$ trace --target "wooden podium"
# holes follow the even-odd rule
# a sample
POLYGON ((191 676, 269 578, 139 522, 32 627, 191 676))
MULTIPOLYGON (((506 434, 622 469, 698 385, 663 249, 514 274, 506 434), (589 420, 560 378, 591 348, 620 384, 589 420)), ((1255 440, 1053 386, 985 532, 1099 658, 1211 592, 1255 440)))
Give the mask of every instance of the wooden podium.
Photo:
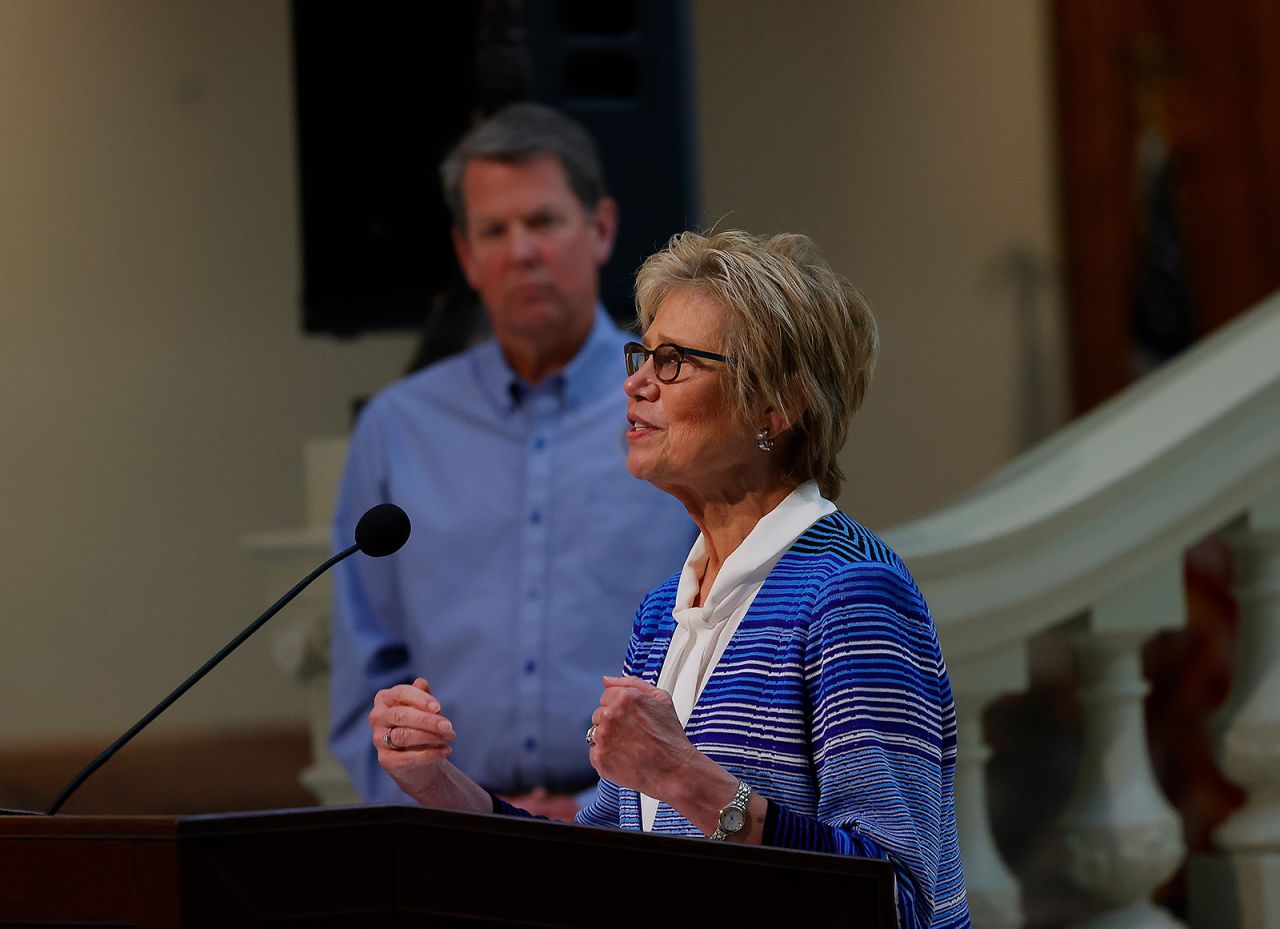
POLYGON ((650 929, 654 926, 792 926, 888 929, 895 925, 892 868, 887 862, 657 836, 515 818, 389 806, 316 809, 243 814, 170 817, 0 816, 0 926, 269 927, 535 927, 650 929))

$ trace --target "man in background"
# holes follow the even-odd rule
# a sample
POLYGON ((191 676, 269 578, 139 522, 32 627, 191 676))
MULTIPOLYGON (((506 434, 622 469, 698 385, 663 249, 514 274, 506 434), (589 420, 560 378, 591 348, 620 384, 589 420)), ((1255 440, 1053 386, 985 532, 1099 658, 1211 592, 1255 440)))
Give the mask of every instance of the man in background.
POLYGON ((614 325, 599 302, 599 273, 613 247, 618 208, 606 192, 595 146, 583 128, 553 109, 516 103, 470 131, 440 166, 444 193, 454 219, 453 244, 464 275, 484 306, 494 338, 396 382, 373 398, 358 419, 339 493, 335 538, 348 540, 361 513, 374 504, 391 500, 408 511, 414 532, 394 559, 349 559, 337 569, 332 640, 331 745, 364 800, 379 803, 407 800, 378 766, 366 718, 378 689, 424 676, 462 734, 452 760, 482 785, 544 815, 569 818, 595 779, 583 735, 598 701, 601 675, 619 668, 636 606, 646 591, 681 567, 696 532, 680 504, 625 471, 622 344, 631 337, 614 325))

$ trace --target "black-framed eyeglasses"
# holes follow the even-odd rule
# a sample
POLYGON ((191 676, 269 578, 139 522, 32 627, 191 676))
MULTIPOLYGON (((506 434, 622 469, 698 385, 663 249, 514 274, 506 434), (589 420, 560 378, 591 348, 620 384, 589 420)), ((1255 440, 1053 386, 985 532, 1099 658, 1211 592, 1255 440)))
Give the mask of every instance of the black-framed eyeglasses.
POLYGON ((672 343, 663 343, 651 349, 638 342, 627 342, 623 348, 628 377, 634 375, 644 364, 647 359, 653 357, 655 375, 660 382, 667 383, 673 382, 678 378, 682 365, 690 356, 728 363, 734 361, 729 356, 698 349, 689 348, 672 343))

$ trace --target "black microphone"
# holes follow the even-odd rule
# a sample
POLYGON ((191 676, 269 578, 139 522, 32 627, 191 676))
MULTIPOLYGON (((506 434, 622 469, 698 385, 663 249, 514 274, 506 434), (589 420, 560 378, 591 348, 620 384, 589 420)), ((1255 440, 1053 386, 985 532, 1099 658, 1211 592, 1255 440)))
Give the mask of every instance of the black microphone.
POLYGON ((398 551, 408 539, 411 529, 410 519, 402 509, 390 502, 371 507, 358 521, 354 534, 355 544, 331 557, 303 579, 245 629, 89 764, 66 786, 48 809, 46 815, 56 814, 74 792, 99 768, 144 728, 255 632, 314 580, 338 562, 359 551, 372 557, 383 557, 398 551))
POLYGON ((394 553, 402 547, 410 536, 411 524, 405 511, 393 503, 384 503, 373 507, 366 511, 358 522, 354 531, 355 547, 371 557, 384 557, 394 553))

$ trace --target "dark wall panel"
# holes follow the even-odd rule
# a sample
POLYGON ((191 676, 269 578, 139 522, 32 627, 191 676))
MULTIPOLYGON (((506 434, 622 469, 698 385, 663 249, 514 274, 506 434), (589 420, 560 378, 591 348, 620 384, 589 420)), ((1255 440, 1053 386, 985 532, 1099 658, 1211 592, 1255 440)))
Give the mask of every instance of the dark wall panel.
POLYGON ((666 238, 696 221, 696 205, 687 6, 683 0, 621 0, 605 3, 546 0, 539 2, 383 2, 355 4, 320 0, 296 0, 292 6, 303 256, 302 306, 305 330, 350 335, 375 329, 420 329, 431 308, 454 304, 462 284, 449 243, 447 212, 438 191, 437 164, 474 115, 523 96, 561 107, 585 124, 599 142, 610 188, 623 207, 618 246, 603 276, 604 299, 616 317, 631 319, 631 278, 639 262, 666 238))

